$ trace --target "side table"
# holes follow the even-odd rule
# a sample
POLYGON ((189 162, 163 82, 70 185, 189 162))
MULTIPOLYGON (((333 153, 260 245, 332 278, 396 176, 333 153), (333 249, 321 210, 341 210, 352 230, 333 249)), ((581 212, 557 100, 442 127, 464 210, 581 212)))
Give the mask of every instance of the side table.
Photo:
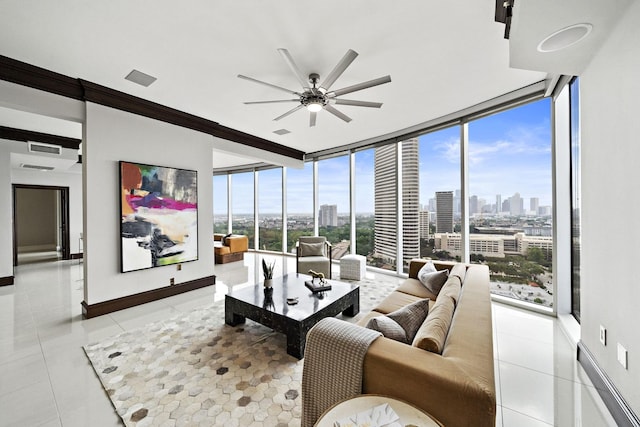
POLYGON ((417 426, 426 427, 445 427, 426 412, 408 403, 391 397, 380 395, 367 394, 354 397, 341 402, 328 409, 319 419, 316 423, 314 427, 333 427, 335 422, 361 412, 386 403, 393 409, 400 419, 400 424, 404 426, 412 424, 417 426))

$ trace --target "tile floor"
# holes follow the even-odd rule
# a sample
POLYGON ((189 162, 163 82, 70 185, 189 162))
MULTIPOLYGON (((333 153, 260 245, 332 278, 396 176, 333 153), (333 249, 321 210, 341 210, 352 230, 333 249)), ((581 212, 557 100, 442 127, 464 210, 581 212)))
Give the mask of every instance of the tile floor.
MULTIPOLYGON (((30 264, 17 267, 15 285, 0 288, 0 426, 115 426, 122 425, 91 366, 85 356, 81 346, 151 322, 183 313, 223 298, 229 286, 240 286, 257 280, 259 257, 248 253, 244 261, 216 266, 217 285, 92 319, 82 320, 80 303, 83 298, 82 262, 70 261, 30 264)), ((498 414, 496 426, 510 427, 565 426, 616 426, 583 370, 575 361, 575 346, 566 338, 556 319, 493 302, 498 414)), ((295 270, 295 258, 278 257, 277 273, 295 270)), ((367 272, 368 277, 377 273, 367 272)))

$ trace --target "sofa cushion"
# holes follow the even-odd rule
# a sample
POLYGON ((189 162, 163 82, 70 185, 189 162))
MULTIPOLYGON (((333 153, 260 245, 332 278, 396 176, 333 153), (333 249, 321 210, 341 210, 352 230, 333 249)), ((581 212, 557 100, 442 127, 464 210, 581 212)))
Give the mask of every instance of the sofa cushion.
POLYGON ((455 302, 449 295, 443 295, 438 298, 428 314, 427 317, 416 334, 412 343, 413 346, 435 353, 441 354, 443 350, 446 339, 453 316, 455 308, 455 302))
POLYGON ((248 236, 244 235, 234 235, 226 238, 226 245, 230 247, 230 252, 234 253, 241 252, 246 252, 248 249, 248 236))
POLYGON ((386 338, 394 339, 393 340, 405 343, 407 342, 407 333, 401 325, 394 320, 384 315, 371 318, 367 323, 365 327, 382 333, 386 338))
POLYGON ((460 296, 462 285, 459 277, 450 275, 440 291, 438 297, 443 296, 447 296, 453 298, 456 307, 460 296))
POLYGON ((232 236, 232 233, 230 233, 228 234, 223 236, 222 239, 222 244, 226 246, 228 245, 227 240, 228 238, 232 236))
POLYGON ((448 277, 449 271, 446 269, 438 271, 435 267, 431 261, 429 261, 422 267, 418 273, 418 280, 432 293, 437 296, 440 290, 446 281, 448 277))
POLYGON ((416 279, 408 278, 396 289, 397 291, 412 295, 421 298, 428 298, 434 301, 437 296, 426 288, 420 281, 416 279))
POLYGON ((324 243, 321 242, 317 243, 308 243, 300 242, 299 244, 300 252, 300 256, 304 257, 311 256, 324 256, 324 243))
POLYGON ((453 266, 450 271, 449 276, 456 276, 460 278, 460 283, 464 283, 465 278, 467 269, 466 265, 461 263, 458 263, 453 266))
POLYGON ((393 291, 393 292, 383 299, 374 310, 384 314, 388 314, 405 306, 421 299, 423 299, 412 295, 397 291, 393 291))
POLYGON ((411 343, 415 335, 427 316, 429 309, 429 299, 421 299, 387 315, 374 317, 369 320, 366 327, 379 331, 386 337, 405 343, 411 343))
POLYGON ((219 247, 214 247, 214 251, 215 255, 222 255, 230 253, 230 248, 227 246, 217 246, 219 247))

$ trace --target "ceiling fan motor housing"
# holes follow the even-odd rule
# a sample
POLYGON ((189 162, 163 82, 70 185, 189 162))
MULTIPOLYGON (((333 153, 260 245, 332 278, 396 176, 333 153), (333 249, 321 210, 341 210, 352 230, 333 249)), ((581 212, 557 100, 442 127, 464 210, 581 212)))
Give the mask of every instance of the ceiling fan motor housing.
POLYGON ((311 104, 318 104, 324 107, 328 102, 328 100, 321 92, 313 93, 310 91, 306 91, 301 95, 300 100, 301 104, 305 106, 305 107, 311 104))

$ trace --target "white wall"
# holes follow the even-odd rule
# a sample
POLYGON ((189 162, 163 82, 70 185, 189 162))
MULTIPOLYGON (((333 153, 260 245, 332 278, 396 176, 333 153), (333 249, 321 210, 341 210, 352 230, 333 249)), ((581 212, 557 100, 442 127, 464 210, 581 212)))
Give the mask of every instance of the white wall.
POLYGON ((581 90, 582 224, 581 293, 581 339, 630 405, 636 414, 640 414, 640 307, 640 288, 637 269, 640 252, 640 225, 638 219, 640 208, 640 54, 640 1, 632 4, 600 50, 582 74, 580 84, 581 90), (624 344, 628 351, 628 371, 617 362, 617 342, 624 344), (607 346, 602 346, 599 341, 599 325, 607 327, 607 346))
POLYGON ((0 200, 4 201, 0 206, 0 278, 13 276, 13 256, 12 211, 12 197, 11 176, 10 153, 11 141, 0 140, 0 200))
POLYGON ((85 303, 92 304, 167 286, 172 278, 178 283, 213 275, 213 241, 212 237, 213 221, 211 213, 212 199, 212 136, 99 105, 87 101, 83 143, 84 190, 85 231, 85 258, 84 262, 85 286, 85 303), (175 265, 125 273, 120 273, 120 250, 119 173, 118 168, 120 160, 174 167, 198 171, 198 237, 199 257, 197 261, 182 264, 182 271, 178 271, 175 265))
POLYGON ((82 177, 81 173, 66 173, 48 172, 32 171, 15 168, 11 170, 11 182, 14 184, 39 185, 57 186, 69 188, 69 222, 70 244, 70 253, 81 253, 79 239, 83 229, 82 202, 82 177))

